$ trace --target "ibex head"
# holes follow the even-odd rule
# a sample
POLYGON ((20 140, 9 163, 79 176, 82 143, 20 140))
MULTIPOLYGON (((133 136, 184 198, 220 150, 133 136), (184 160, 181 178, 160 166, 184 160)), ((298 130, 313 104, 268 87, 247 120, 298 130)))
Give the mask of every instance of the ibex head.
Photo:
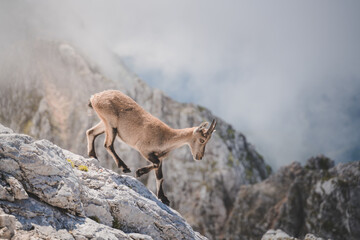
POLYGON ((198 127, 194 130, 192 139, 189 145, 190 145, 191 151, 194 159, 196 160, 200 160, 204 157, 205 147, 207 143, 210 139, 212 134, 215 130, 216 122, 215 118, 208 129, 206 129, 208 122, 203 123, 198 127))

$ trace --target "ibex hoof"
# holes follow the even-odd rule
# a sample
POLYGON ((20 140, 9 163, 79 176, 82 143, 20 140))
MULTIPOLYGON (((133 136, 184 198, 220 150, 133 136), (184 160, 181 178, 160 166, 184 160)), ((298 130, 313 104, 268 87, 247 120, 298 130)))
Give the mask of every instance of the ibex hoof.
POLYGON ((141 177, 144 173, 145 172, 141 169, 138 169, 136 172, 136 177, 141 177))
POLYGON ((165 196, 160 199, 165 205, 169 206, 170 204, 170 202, 166 196, 165 196))
POLYGON ((122 172, 123 170, 123 173, 130 173, 132 171, 128 168, 123 168, 122 172))
POLYGON ((96 152, 90 152, 89 154, 88 152, 88 156, 91 158, 93 158, 97 159, 97 157, 95 153, 96 152))

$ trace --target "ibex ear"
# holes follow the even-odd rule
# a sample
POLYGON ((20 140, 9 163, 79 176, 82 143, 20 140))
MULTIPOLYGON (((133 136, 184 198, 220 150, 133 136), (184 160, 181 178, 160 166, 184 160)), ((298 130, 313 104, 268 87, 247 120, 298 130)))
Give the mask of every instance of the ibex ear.
POLYGON ((206 128, 209 123, 207 122, 203 122, 203 124, 202 122, 198 128, 197 127, 195 131, 198 132, 199 132, 206 128))

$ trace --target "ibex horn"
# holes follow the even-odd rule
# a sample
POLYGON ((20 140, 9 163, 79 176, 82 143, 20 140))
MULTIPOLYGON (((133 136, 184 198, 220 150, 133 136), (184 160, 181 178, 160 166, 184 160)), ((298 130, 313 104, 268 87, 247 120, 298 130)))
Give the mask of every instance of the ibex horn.
POLYGON ((216 125, 216 121, 214 118, 207 132, 207 134, 212 134, 212 133, 215 129, 216 125))

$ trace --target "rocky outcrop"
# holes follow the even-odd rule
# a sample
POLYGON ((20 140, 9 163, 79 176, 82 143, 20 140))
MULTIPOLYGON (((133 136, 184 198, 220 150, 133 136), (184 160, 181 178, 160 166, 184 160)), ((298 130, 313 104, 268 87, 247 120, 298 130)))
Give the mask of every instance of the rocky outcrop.
MULTIPOLYGON (((174 128, 183 128, 197 125, 204 121, 210 121, 215 117, 218 123, 215 132, 207 146, 204 160, 195 162, 186 146, 171 154, 163 164, 164 180, 164 188, 173 208, 179 211, 195 229, 212 238, 219 236, 230 213, 241 185, 259 182, 269 176, 271 169, 244 136, 235 130, 228 124, 205 108, 191 104, 177 103, 158 90, 151 88, 125 67, 118 58, 110 59, 107 65, 111 72, 101 69, 81 55, 75 48, 65 43, 42 41, 37 41, 15 46, 0 69, 0 122, 19 132, 28 134, 38 139, 47 139, 64 148, 86 157, 86 140, 85 131, 100 120, 87 106, 90 96, 97 92, 108 89, 119 89, 133 98, 148 111, 174 128)), ((136 169, 148 164, 138 153, 122 143, 116 143, 115 149, 130 168, 133 176, 136 169)), ((103 135, 96 140, 96 148, 101 166, 119 172, 113 160, 103 147, 103 135)), ((155 191, 155 178, 153 174, 147 174, 140 179, 150 190, 155 191)), ((70 182, 64 184, 64 188, 77 188, 70 182)), ((49 197, 48 193, 44 193, 44 198, 49 197)))
POLYGON ((11 239, 144 239, 207 239, 192 229, 188 223, 175 211, 165 205, 140 182, 131 176, 121 175, 100 166, 96 159, 87 159, 83 157, 62 149, 47 140, 35 140, 30 136, 12 133, 11 130, 0 125, 0 238, 11 239))
MULTIPOLYGON (((277 230, 269 230, 265 233, 261 239, 262 240, 298 240, 300 239, 296 238, 290 236, 286 233, 279 229, 277 230)), ((306 236, 302 239, 305 240, 324 240, 323 238, 319 238, 312 234, 306 234, 306 236)))
POLYGON ((304 237, 306 233, 314 233, 321 238, 337 240, 346 239, 351 240, 360 239, 360 207, 359 203, 360 191, 360 161, 349 163, 341 163, 335 167, 333 161, 323 156, 309 159, 304 167, 297 163, 284 167, 264 181, 253 185, 243 186, 239 192, 234 208, 229 218, 225 231, 227 239, 260 239, 267 229, 281 229, 295 237, 304 237))

